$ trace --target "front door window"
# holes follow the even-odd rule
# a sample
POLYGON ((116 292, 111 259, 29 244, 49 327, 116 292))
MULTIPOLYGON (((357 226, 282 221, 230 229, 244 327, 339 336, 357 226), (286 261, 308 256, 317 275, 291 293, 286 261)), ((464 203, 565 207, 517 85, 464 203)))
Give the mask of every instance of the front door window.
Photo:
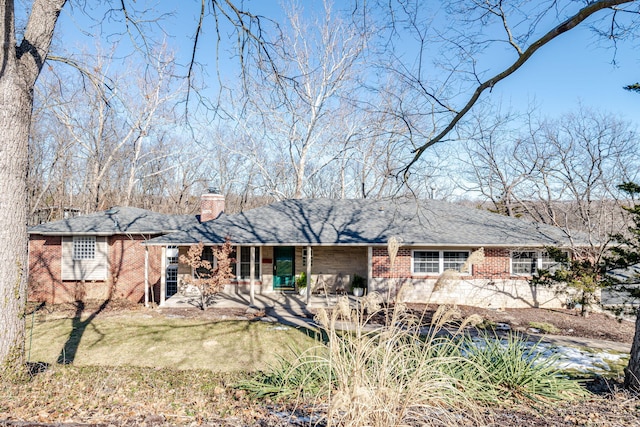
POLYGON ((292 291, 295 289, 294 278, 294 274, 295 270, 294 265, 294 256, 295 252, 293 247, 274 247, 274 261, 273 282, 274 290, 287 291, 292 291))

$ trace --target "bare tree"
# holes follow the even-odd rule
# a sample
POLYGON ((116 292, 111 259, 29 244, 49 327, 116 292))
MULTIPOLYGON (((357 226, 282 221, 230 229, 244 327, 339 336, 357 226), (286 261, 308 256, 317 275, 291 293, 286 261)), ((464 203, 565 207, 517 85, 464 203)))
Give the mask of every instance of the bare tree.
MULTIPOLYGON (((0 158, 0 177, 5 189, 0 196, 2 211, 0 218, 3 245, 0 251, 0 337, 0 366, 14 368, 22 362, 25 325, 21 315, 25 305, 26 291, 27 253, 26 215, 28 206, 26 184, 29 137, 33 105, 34 86, 45 63, 50 56, 50 48, 57 22, 66 0, 38 0, 18 5, 26 9, 19 12, 28 18, 24 30, 16 28, 16 3, 12 0, 3 0, 0 4, 0 38, 3 47, 0 53, 0 91, 4 99, 0 106, 0 133, 3 137, 2 154, 0 158)), ((259 17, 238 9, 231 0, 215 0, 202 3, 203 17, 206 4, 213 8, 215 16, 229 22, 237 35, 242 60, 248 55, 268 54, 269 46, 264 40, 259 17)), ((157 19, 142 20, 132 4, 124 0, 120 2, 108 2, 104 18, 123 23, 123 33, 131 39, 142 53, 149 53, 150 39, 146 38, 146 30, 158 25, 157 19)), ((197 27, 196 35, 200 35, 204 22, 202 18, 197 27)), ((81 13, 87 10, 79 7, 72 12, 81 13)), ((192 76, 191 67, 187 76, 192 76)))
POLYGON ((236 262, 231 256, 233 248, 229 239, 226 239, 225 243, 220 247, 209 248, 211 251, 212 259, 208 259, 203 253, 205 248, 202 242, 190 247, 187 255, 180 255, 180 262, 191 267, 193 274, 184 278, 183 286, 191 286, 196 288, 199 294, 200 299, 199 304, 201 310, 206 310, 214 296, 222 290, 229 280, 235 277, 232 271, 232 263, 236 262))
MULTIPOLYGON (((435 16, 421 15, 422 0, 381 2, 375 16, 392 20, 387 27, 371 25, 373 29, 388 28, 381 39, 388 70, 394 73, 390 78, 398 85, 389 95, 394 107, 388 114, 404 124, 406 137, 401 140, 414 151, 405 168, 405 179, 429 146, 445 140, 486 91, 514 73, 544 45, 592 17, 607 17, 609 22, 594 23, 615 39, 623 17, 634 16, 623 12, 638 12, 638 0, 600 0, 589 2, 581 8, 573 1, 515 2, 451 2, 445 11, 454 23, 444 32, 431 31, 435 16), (476 61, 477 54, 497 43, 509 46, 513 56, 509 65, 487 77, 476 61), (401 29, 412 35, 412 46, 393 50, 401 29), (425 65, 434 56, 441 71, 436 79, 425 65), (503 36, 499 41, 482 31, 488 27, 501 29, 503 36), (444 49, 433 52, 433 41, 440 42, 444 49), (418 52, 416 57, 402 56, 401 52, 418 52)), ((352 78, 366 45, 361 42, 362 31, 370 27, 372 16, 358 4, 351 20, 338 31, 325 31, 333 16, 326 13, 317 27, 318 43, 310 44, 311 36, 299 37, 293 32, 277 39, 275 44, 266 42, 262 18, 240 8, 231 0, 214 0, 198 3, 199 19, 195 25, 193 51, 185 74, 188 89, 185 105, 192 107, 197 86, 198 52, 207 22, 216 27, 217 43, 227 43, 227 28, 238 42, 236 46, 246 94, 256 95, 266 108, 257 111, 275 113, 254 127, 267 123, 258 148, 269 147, 267 160, 283 166, 272 181, 285 183, 294 175, 293 186, 282 194, 303 196, 306 181, 332 162, 347 159, 342 150, 351 133, 342 133, 332 127, 332 113, 351 104, 343 102, 352 95, 351 89, 375 79, 372 72, 360 81, 352 78), (249 85, 258 80, 266 92, 248 92, 249 85), (258 78, 245 67, 255 64, 264 78, 258 78), (333 141, 341 148, 328 150, 333 141)), ((36 0, 22 4, 28 19, 24 31, 15 29, 15 1, 3 0, 0 9, 3 49, 0 55, 0 92, 3 96, 0 112, 0 132, 4 139, 0 161, 0 179, 7 190, 0 195, 0 226, 4 243, 0 256, 0 360, 12 366, 21 361, 24 325, 20 315, 25 301, 26 270, 27 152, 35 83, 46 61, 51 58, 50 47, 57 21, 67 0, 36 0)), ((137 11, 134 2, 101 2, 105 19, 122 24, 121 36, 133 43, 136 51, 149 59, 156 50, 151 36, 162 23, 137 11)), ((107 177, 109 169, 93 168, 95 177, 107 177)), ((108 122, 98 122, 98 128, 109 131, 108 122)), ((69 12, 82 13, 91 9, 78 7, 69 12)), ((419 182, 429 174, 416 173, 419 182)), ((395 145, 400 139, 393 136, 389 141, 395 145)), ((303 29, 292 19, 292 28, 303 29)))
POLYGON ((339 17, 328 0, 323 3, 322 12, 312 20, 306 19, 300 6, 288 8, 287 25, 281 25, 282 37, 278 42, 279 49, 273 59, 289 78, 278 85, 271 79, 253 78, 252 95, 243 106, 242 117, 237 120, 241 125, 247 142, 252 145, 243 150, 260 165, 263 182, 282 197, 299 198, 305 196, 305 184, 336 158, 354 130, 342 119, 355 111, 347 97, 355 91, 357 68, 366 46, 366 34, 339 17))
MULTIPOLYGON (((614 41, 633 32, 639 12, 639 2, 632 0, 601 0, 588 2, 582 7, 579 2, 538 1, 508 2, 492 0, 482 2, 461 0, 448 3, 439 10, 429 3, 414 0, 398 2, 379 2, 387 11, 387 31, 383 40, 385 48, 399 42, 411 43, 415 56, 406 55, 406 48, 392 50, 393 65, 390 69, 407 90, 410 102, 404 97, 400 99, 395 111, 406 118, 407 131, 423 139, 413 138, 413 157, 404 170, 405 176, 429 148, 439 142, 446 142, 451 133, 481 99, 482 95, 516 72, 545 45, 591 18, 591 25, 597 32, 614 41), (493 64, 481 64, 480 55, 490 50, 501 53, 507 65, 497 70, 493 64), (437 24, 443 22, 451 22, 447 29, 437 24), (440 72, 432 72, 434 63, 440 72)), ((385 55, 389 55, 388 49, 384 49, 385 55)))
POLYGON ((490 114, 486 111, 475 114, 469 119, 464 132, 460 134, 463 149, 458 158, 463 165, 460 186, 466 191, 479 195, 490 202, 492 211, 508 216, 518 216, 523 212, 519 202, 526 195, 522 193, 523 188, 527 188, 526 182, 532 178, 532 166, 521 158, 522 146, 526 145, 515 124, 517 123, 512 114, 504 114, 499 111, 490 114))
POLYGON ((518 121, 508 117, 495 116, 493 123, 486 117, 475 120, 466 144, 466 154, 463 158, 467 166, 465 178, 466 188, 482 195, 491 202, 493 210, 509 216, 525 216, 531 219, 563 228, 569 236, 582 232, 591 238, 593 248, 598 254, 605 249, 610 236, 619 232, 625 226, 619 208, 617 183, 633 179, 640 164, 638 152, 639 137, 630 124, 614 117, 580 107, 578 113, 565 115, 556 120, 536 120, 529 115, 525 124, 518 127, 518 121))

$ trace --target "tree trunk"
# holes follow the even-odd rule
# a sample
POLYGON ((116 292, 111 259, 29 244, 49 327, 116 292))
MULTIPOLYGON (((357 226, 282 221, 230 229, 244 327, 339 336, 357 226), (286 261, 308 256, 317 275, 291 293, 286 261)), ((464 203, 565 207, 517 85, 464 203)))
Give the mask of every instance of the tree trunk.
POLYGON ((28 137, 30 125, 32 98, 30 91, 21 84, 21 79, 14 70, 15 64, 7 61, 4 72, 0 78, 0 92, 2 99, 0 110, 0 135, 4 136, 0 149, 0 179, 3 189, 0 193, 0 255, 0 338, 0 361, 4 361, 5 367, 13 367, 22 362, 25 327, 23 315, 26 297, 27 249, 26 218, 27 206, 26 179, 28 137))
POLYGON ((628 365, 625 369, 625 376, 624 387, 640 393, 640 311, 638 311, 635 326, 635 332, 628 365))
POLYGON ((0 371, 16 369, 24 360, 25 324, 23 316, 26 302, 28 261, 27 254, 26 212, 28 208, 27 197, 27 166, 28 142, 33 102, 33 91, 36 79, 45 61, 58 17, 65 0, 34 0, 21 45, 16 47, 14 5, 13 0, 0 0, 0 41, 2 45, 0 52, 0 133, 2 140, 0 147, 0 182, 3 186, 0 195, 0 371))

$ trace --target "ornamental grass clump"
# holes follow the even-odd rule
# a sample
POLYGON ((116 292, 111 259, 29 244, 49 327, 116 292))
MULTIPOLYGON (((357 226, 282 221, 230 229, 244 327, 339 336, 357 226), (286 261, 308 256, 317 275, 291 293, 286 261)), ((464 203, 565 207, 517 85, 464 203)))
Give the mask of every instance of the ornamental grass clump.
POLYGON ((332 384, 329 361, 327 355, 326 347, 321 345, 304 350, 292 347, 290 356, 281 356, 276 363, 272 365, 267 372, 262 372, 253 378, 239 382, 236 387, 249 391, 253 397, 258 398, 273 397, 278 399, 301 400, 315 399, 319 396, 328 393, 331 389, 332 384))
POLYGON ((472 381, 461 382, 449 373, 468 362, 461 354, 459 341, 439 336, 435 332, 449 319, 445 310, 438 315, 438 324, 425 336, 421 334, 420 319, 410 315, 400 303, 390 311, 380 308, 380 297, 374 293, 363 298, 358 305, 352 306, 347 297, 341 298, 333 311, 320 309, 315 319, 325 332, 328 339, 326 345, 304 351, 297 351, 293 359, 284 359, 267 373, 263 373, 252 380, 243 382, 240 387, 250 391, 254 396, 287 399, 294 397, 301 403, 315 403, 326 411, 326 426, 391 426, 417 423, 423 425, 458 425, 461 417, 472 421, 480 418, 475 402, 468 397, 477 394, 468 390, 483 388, 482 384, 472 381), (371 325, 371 318, 382 315, 387 318, 383 325, 371 325), (337 326, 351 325, 346 329, 337 326))
POLYGON ((363 306, 351 307, 347 299, 342 299, 333 312, 319 311, 318 320, 329 336, 328 347, 333 387, 330 394, 326 396, 328 403, 327 424, 345 426, 391 426, 412 424, 429 425, 459 425, 462 417, 475 423, 480 417, 479 412, 468 391, 483 386, 473 381, 463 383, 449 373, 457 366, 469 363, 459 353, 459 342, 436 334, 448 319, 447 311, 438 312, 436 324, 425 336, 421 334, 420 319, 408 313, 402 304, 396 304, 392 312, 386 312, 386 322, 383 326, 370 327, 370 318, 381 311, 378 295, 373 294, 366 298, 363 306), (341 332, 335 327, 337 319, 348 320, 353 326, 353 330, 341 332))
POLYGON ((553 366, 553 361, 540 359, 540 353, 529 349, 515 336, 505 344, 487 338, 478 343, 465 336, 466 321, 454 331, 444 329, 457 311, 444 307, 439 308, 430 327, 425 327, 421 318, 411 314, 398 302, 390 309, 381 307, 381 300, 375 292, 354 303, 344 296, 332 310, 320 309, 315 319, 326 335, 326 343, 313 349, 295 352, 294 358, 283 360, 270 371, 240 385, 255 396, 288 399, 300 404, 315 406, 323 414, 325 426, 486 425, 481 409, 483 405, 506 404, 521 399, 538 402, 578 397, 586 394, 578 383, 563 378, 553 366), (385 318, 383 325, 373 324, 372 319, 385 318))
POLYGON ((568 400, 585 397, 590 394, 579 381, 568 378, 557 366, 558 354, 545 352, 540 348, 539 343, 529 343, 520 336, 511 334, 503 339, 486 335, 474 340, 467 337, 463 347, 465 356, 472 362, 469 366, 484 368, 474 374, 485 379, 491 387, 494 398, 503 401, 508 400, 516 402, 528 401, 534 403, 568 400))

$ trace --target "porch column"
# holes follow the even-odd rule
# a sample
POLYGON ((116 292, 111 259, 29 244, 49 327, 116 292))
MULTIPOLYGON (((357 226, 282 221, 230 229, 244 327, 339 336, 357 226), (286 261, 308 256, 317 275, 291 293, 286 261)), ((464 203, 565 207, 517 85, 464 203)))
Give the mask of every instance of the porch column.
POLYGON ((160 299, 159 304, 160 306, 164 305, 166 297, 166 250, 167 250, 166 246, 162 246, 161 251, 161 255, 160 278, 160 299))
POLYGON ((373 283, 372 282, 372 275, 373 277, 372 270, 373 270, 372 259, 373 248, 370 246, 368 247, 367 248, 367 288, 369 292, 370 290, 371 292, 373 283))
POLYGON ((236 255, 235 259, 236 275, 236 280, 237 280, 239 284, 241 280, 241 246, 235 246, 235 251, 236 255))
POLYGON ((255 247, 251 245, 250 250, 250 305, 255 307, 255 247))
POLYGON ((148 246, 145 246, 144 270, 144 303, 145 307, 149 308, 149 251, 148 246))
POLYGON ((310 300, 310 296, 312 292, 311 285, 311 274, 312 252, 311 246, 307 246, 307 251, 306 274, 306 304, 309 305, 310 300))

